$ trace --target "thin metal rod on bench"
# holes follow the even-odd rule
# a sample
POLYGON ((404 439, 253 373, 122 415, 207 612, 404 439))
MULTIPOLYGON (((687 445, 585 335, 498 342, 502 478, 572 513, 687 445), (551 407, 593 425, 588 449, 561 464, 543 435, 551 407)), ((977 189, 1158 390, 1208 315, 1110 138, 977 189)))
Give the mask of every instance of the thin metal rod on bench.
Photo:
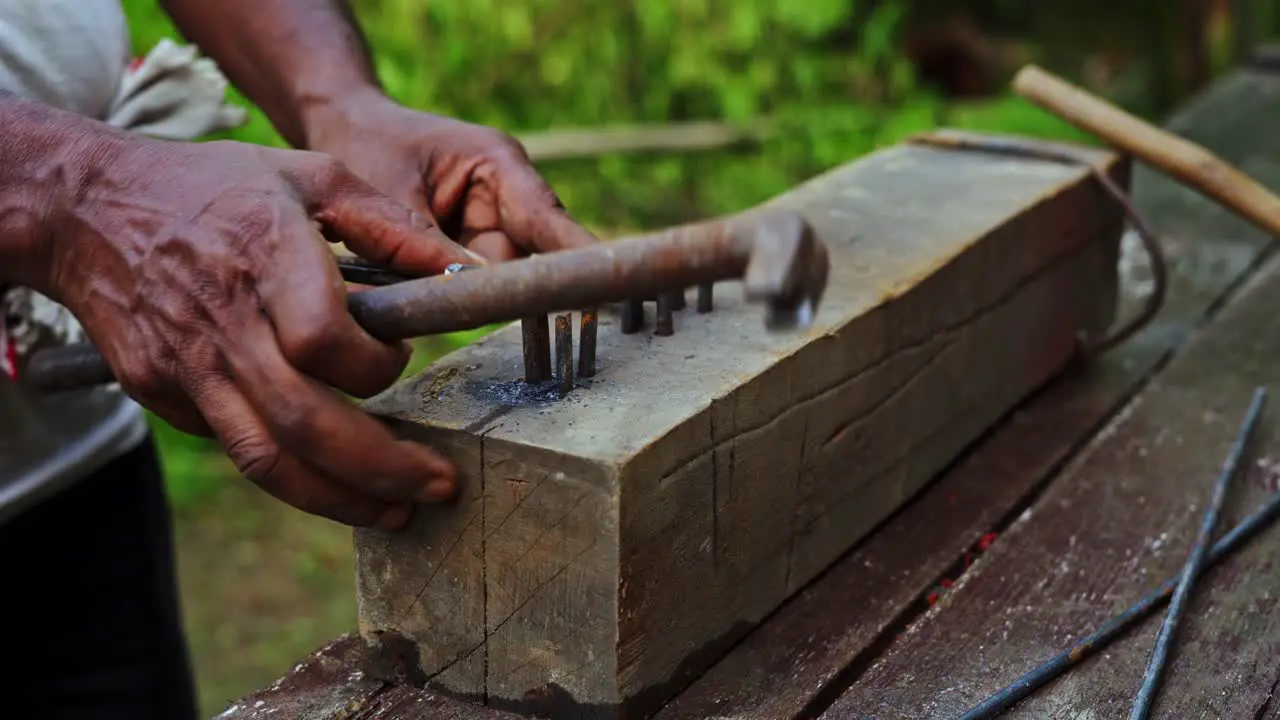
MULTIPOLYGON (((983 701, 961 716, 959 720, 985 720, 996 717, 1113 641, 1168 601, 1173 594, 1178 581, 1176 577, 1165 582, 1160 588, 1144 597, 1131 607, 1108 621, 1093 633, 1074 646, 1056 655, 983 701)), ((1280 493, 1277 493, 1263 506, 1245 519, 1215 543, 1204 560, 1204 569, 1209 568, 1240 548, 1257 534, 1271 525, 1280 515, 1280 493)), ((1256 416, 1250 415, 1238 432, 1236 446, 1251 433, 1256 416)))
POLYGON ((1130 720, 1146 720, 1155 699, 1177 627, 1184 612, 1191 589, 1203 568, 1206 553, 1216 528, 1231 480, 1236 475, 1250 435, 1257 422, 1267 398, 1267 390, 1260 386, 1256 391, 1242 427, 1214 485, 1210 501, 1191 551, 1182 571, 1145 672, 1142 686, 1134 701, 1130 715, 1130 720))

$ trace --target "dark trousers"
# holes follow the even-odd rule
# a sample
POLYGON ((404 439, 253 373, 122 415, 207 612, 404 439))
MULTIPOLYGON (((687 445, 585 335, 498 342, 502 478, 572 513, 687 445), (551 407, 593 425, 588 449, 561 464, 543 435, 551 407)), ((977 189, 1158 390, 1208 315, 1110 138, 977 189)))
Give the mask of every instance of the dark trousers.
POLYGON ((0 527, 0 624, 0 716, 36 720, 193 720, 198 712, 180 616, 175 576, 171 523, 156 452, 150 440, 91 477, 36 506, 0 527))

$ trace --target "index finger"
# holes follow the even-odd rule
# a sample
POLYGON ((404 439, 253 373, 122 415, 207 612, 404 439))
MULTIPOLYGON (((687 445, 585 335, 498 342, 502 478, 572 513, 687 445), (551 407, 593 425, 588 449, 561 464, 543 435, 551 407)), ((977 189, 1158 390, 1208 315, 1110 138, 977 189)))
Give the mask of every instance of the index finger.
POLYGON ((352 252, 368 260, 401 272, 419 275, 439 275, 452 263, 484 264, 484 259, 451 240, 430 220, 369 188, 345 190, 325 200, 314 216, 329 232, 331 239, 341 240, 352 252))

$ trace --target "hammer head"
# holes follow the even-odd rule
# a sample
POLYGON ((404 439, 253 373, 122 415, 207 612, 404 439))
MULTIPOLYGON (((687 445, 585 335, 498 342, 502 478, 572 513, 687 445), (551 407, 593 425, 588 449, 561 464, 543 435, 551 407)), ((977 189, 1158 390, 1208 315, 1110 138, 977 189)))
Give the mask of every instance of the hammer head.
POLYGON ((803 217, 794 212, 769 210, 750 217, 748 236, 753 247, 743 280, 746 298, 750 302, 764 302, 767 308, 766 328, 772 331, 804 329, 810 326, 824 293, 828 277, 829 263, 826 249, 803 217))

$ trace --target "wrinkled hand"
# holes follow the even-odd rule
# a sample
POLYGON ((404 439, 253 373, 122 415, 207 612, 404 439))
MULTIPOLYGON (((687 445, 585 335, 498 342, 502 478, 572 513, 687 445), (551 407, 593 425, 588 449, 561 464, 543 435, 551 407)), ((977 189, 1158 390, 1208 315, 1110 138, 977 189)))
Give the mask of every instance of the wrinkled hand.
POLYGON ((387 428, 326 387, 365 398, 395 382, 410 358, 408 345, 381 343, 358 327, 346 309, 347 291, 320 227, 363 257, 408 273, 435 274, 452 262, 476 262, 423 217, 379 193, 329 156, 228 142, 185 144, 138 140, 103 150, 96 174, 75 204, 59 209, 50 221, 56 241, 49 262, 49 293, 72 309, 132 397, 184 432, 217 436, 239 470, 267 491, 302 510, 357 526, 396 529, 408 520, 413 502, 448 500, 456 489, 452 465, 419 444, 395 439, 387 428))
POLYGON ((510 136, 494 129, 407 109, 382 96, 362 97, 350 107, 319 114, 308 133, 308 146, 341 159, 352 171, 395 199, 436 221, 447 236, 495 263, 530 254, 583 247, 597 242, 594 236, 571 219, 558 199, 535 169, 521 145, 510 136))

